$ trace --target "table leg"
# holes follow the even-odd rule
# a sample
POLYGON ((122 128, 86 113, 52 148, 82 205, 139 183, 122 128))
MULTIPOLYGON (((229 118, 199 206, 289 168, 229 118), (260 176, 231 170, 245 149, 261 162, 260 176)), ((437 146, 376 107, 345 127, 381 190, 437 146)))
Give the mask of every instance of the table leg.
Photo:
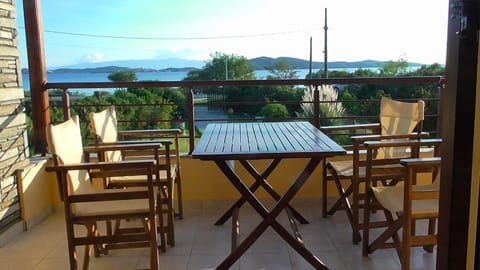
MULTIPOLYGON (((241 163, 248 172, 255 178, 257 183, 259 181, 261 186, 278 202, 279 201, 281 197, 273 188, 268 182, 266 179, 266 177, 262 178, 262 177, 254 167, 248 160, 240 160, 241 163)), ((308 224, 308 221, 297 211, 292 207, 292 206, 288 205, 287 206, 292 213, 295 219, 296 219, 302 224, 308 224)))
POLYGON ((321 158, 312 158, 303 171, 292 184, 283 197, 279 198, 277 205, 269 212, 255 196, 252 191, 248 188, 228 165, 225 161, 215 161, 217 165, 242 195, 264 219, 240 244, 220 265, 215 269, 227 269, 237 261, 240 257, 258 238, 266 229, 270 226, 294 249, 306 260, 317 269, 328 269, 323 262, 316 257, 300 242, 294 237, 284 228, 276 220, 281 211, 285 209, 290 201, 309 177, 321 160, 321 158))
MULTIPOLYGON (((234 203, 215 223, 215 225, 222 225, 231 217, 233 212, 236 208, 240 208, 246 201, 246 200, 242 194, 241 198, 234 203)), ((279 159, 274 159, 267 167, 264 172, 260 175, 261 179, 266 179, 273 171, 277 166, 281 160, 279 159)), ((249 188, 251 192, 255 192, 261 185, 261 181, 256 178, 257 179, 253 185, 249 188)))
MULTIPOLYGON (((261 174, 254 168, 248 160, 240 160, 240 162, 244 167, 255 179, 254 184, 249 188, 251 192, 255 192, 261 185, 277 202, 280 198, 280 196, 266 180, 276 167, 280 163, 281 159, 274 159, 267 167, 263 173, 261 174)), ((221 225, 225 223, 231 216, 234 209, 240 207, 244 204, 246 200, 243 195, 239 200, 236 201, 234 205, 227 210, 215 223, 215 225, 221 225)), ((292 213, 294 218, 298 220, 302 224, 308 224, 308 220, 304 218, 301 214, 288 204, 288 207, 292 213)))

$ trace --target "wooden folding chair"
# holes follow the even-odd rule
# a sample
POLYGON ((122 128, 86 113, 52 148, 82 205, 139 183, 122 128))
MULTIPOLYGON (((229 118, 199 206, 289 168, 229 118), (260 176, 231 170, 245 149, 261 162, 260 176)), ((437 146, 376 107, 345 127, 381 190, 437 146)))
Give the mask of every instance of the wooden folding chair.
MULTIPOLYGON (((97 113, 90 113, 90 121, 93 133, 95 134, 96 142, 100 144, 128 144, 141 142, 144 143, 150 142, 155 143, 160 142, 164 147, 160 152, 157 164, 157 174, 159 186, 163 196, 158 211, 162 219, 162 223, 166 225, 165 228, 160 228, 161 238, 160 236, 162 250, 166 251, 166 245, 175 246, 174 221, 174 217, 183 218, 181 191, 180 161, 178 139, 181 130, 177 129, 151 130, 138 130, 118 131, 116 113, 113 104, 105 110, 97 113), (175 215, 174 199, 174 186, 177 186, 177 205, 179 209, 177 215, 175 215), (166 221, 163 221, 163 216, 166 216, 166 221), (163 234, 166 233, 166 242, 163 234)), ((143 178, 110 177, 104 181, 106 188, 121 188, 145 186, 146 182, 143 178)), ((147 157, 151 157, 151 153, 143 151, 113 151, 111 152, 106 152, 102 158, 108 161, 127 160, 147 157)))
MULTIPOLYGON (((424 117, 424 102, 420 100, 414 103, 396 101, 382 96, 380 108, 379 123, 322 127, 321 130, 328 135, 345 132, 349 135, 354 135, 358 132, 362 132, 360 136, 352 136, 352 146, 344 146, 344 148, 351 151, 351 159, 339 161, 335 160, 324 160, 323 165, 322 190, 322 213, 323 217, 334 214, 338 209, 344 209, 346 213, 352 228, 352 240, 355 245, 361 240, 360 231, 363 225, 359 218, 359 212, 363 207, 363 201, 365 197, 365 191, 361 189, 362 185, 365 181, 365 169, 366 163, 365 159, 363 142, 367 140, 382 140, 409 139, 423 137, 428 134, 422 133, 422 124, 424 117), (332 180, 335 184, 339 197, 329 210, 327 210, 327 183, 332 180)), ((388 172, 385 171, 377 177, 373 177, 373 182, 382 181, 386 185, 393 185, 404 176, 399 164, 395 165, 387 165, 388 172)), ((392 148, 382 148, 375 154, 381 157, 405 157, 405 149, 401 150, 392 148)), ((378 226, 382 226, 383 223, 379 223, 378 226)))
MULTIPOLYGON (((150 251, 150 269, 158 269, 157 227, 155 193, 154 186, 155 160, 147 160, 112 162, 87 162, 89 156, 83 147, 78 116, 74 116, 69 120, 57 125, 48 125, 47 130, 48 145, 53 158, 54 165, 46 167, 47 171, 56 172, 59 183, 59 188, 64 205, 66 228, 70 265, 70 269, 78 269, 76 246, 85 246, 85 251, 82 269, 88 269, 92 245, 96 256, 111 249, 149 247, 150 251), (91 182, 92 177, 120 176, 133 177, 140 175, 147 179, 147 184, 145 188, 133 190, 124 189, 110 190, 103 190, 95 189, 91 182), (110 221, 117 220, 134 220, 139 222, 138 226, 125 230, 109 227, 110 221), (82 233, 74 228, 79 225, 85 226, 87 233, 82 233), (104 221, 106 228, 100 228, 104 221)), ((122 148, 140 150, 160 148, 160 143, 155 146, 138 144, 122 148)), ((92 152, 100 152, 114 148, 100 149, 88 148, 92 152)))
MULTIPOLYGON (((423 246, 425 251, 432 252, 433 246, 437 243, 436 226, 436 220, 438 216, 438 202, 440 183, 440 160, 438 156, 441 139, 435 139, 424 140, 418 145, 434 145, 434 158, 423 158, 401 159, 400 163, 405 167, 406 177, 403 185, 377 187, 372 185, 371 177, 374 165, 368 165, 366 169, 366 182, 367 190, 365 203, 362 251, 364 257, 380 248, 395 248, 399 257, 403 270, 410 270, 410 248, 414 246, 423 246), (370 222, 371 209, 383 209, 388 225, 380 235, 373 241, 369 242, 370 232, 373 228, 370 222), (419 234, 416 224, 417 220, 428 220, 427 234, 419 234), (417 176, 421 173, 425 174, 428 171, 432 177, 428 183, 419 183, 417 176), (402 229, 402 239, 398 234, 402 229)), ((367 148, 367 160, 373 160, 373 152, 384 144, 376 142, 366 142, 367 148)))

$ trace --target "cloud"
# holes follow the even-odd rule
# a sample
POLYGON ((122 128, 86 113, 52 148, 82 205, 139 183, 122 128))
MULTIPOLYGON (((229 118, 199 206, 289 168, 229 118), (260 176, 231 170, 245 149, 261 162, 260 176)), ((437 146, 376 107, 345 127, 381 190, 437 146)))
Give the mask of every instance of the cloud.
POLYGON ((100 62, 104 60, 104 56, 102 53, 98 52, 94 52, 83 56, 80 60, 80 62, 95 63, 100 62))
POLYGON ((156 57, 154 57, 158 59, 173 58, 178 58, 194 60, 205 60, 210 58, 210 52, 207 50, 200 49, 184 48, 173 48, 171 49, 165 49, 157 50, 156 57))

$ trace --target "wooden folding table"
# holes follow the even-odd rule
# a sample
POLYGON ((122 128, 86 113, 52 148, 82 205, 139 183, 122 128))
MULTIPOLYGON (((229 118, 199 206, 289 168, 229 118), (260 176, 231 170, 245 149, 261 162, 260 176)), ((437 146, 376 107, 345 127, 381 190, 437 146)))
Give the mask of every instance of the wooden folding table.
POLYGON ((311 124, 307 122, 255 122, 251 123, 230 123, 208 124, 192 154, 192 158, 214 161, 227 178, 240 193, 241 197, 215 224, 222 224, 231 216, 233 224, 237 223, 237 210, 246 201, 264 218, 242 242, 237 244, 238 235, 232 234, 232 251, 216 269, 227 269, 237 261, 240 257, 259 237, 266 229, 270 226, 294 249, 307 261, 317 269, 328 269, 322 261, 311 253, 304 245, 293 218, 303 223, 307 223, 306 219, 288 204, 313 172, 323 158, 338 155, 342 155, 346 153, 344 149, 311 124), (278 194, 267 181, 267 177, 272 173, 282 159, 289 159, 292 158, 304 158, 309 160, 306 165, 283 195, 278 194), (229 165, 230 161, 237 161, 257 180, 249 187, 242 181, 233 168, 229 165), (269 211, 253 193, 260 187, 264 188, 277 202, 274 208, 269 211), (289 233, 276 219, 282 210, 286 210, 294 230, 293 234, 289 233), (250 161, 260 159, 271 160, 271 162, 263 172, 258 172, 250 161))

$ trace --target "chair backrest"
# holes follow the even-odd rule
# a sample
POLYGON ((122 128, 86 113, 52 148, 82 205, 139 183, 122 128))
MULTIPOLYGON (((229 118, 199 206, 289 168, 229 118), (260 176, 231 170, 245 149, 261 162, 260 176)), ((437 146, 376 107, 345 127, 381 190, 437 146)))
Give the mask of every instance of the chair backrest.
MULTIPOLYGON (((424 110, 425 104, 423 100, 419 100, 414 103, 397 101, 382 96, 381 103, 380 112, 381 134, 384 135, 392 135, 396 134, 401 135, 412 133, 416 127, 421 128, 419 125, 424 119, 424 110)), ((417 129, 420 133, 422 131, 417 129)))
MULTIPOLYGON (((53 156, 55 165, 64 164, 80 163, 84 161, 83 147, 79 120, 79 116, 73 116, 72 118, 58 125, 49 125, 47 128, 47 139, 50 152, 53 156)), ((84 170, 80 171, 69 171, 67 174, 67 194, 62 194, 62 196, 78 193, 87 193, 93 190, 88 173, 84 170)), ((60 186, 60 191, 61 193, 64 187, 60 186)))
MULTIPOLYGON (((423 100, 419 100, 415 103, 409 102, 403 102, 390 99, 383 96, 381 100, 380 113, 381 135, 406 135, 412 133, 415 129, 418 133, 422 132, 422 122, 424 119, 424 110, 425 104, 423 100)), ((378 152, 378 157, 392 157, 404 155, 405 151, 398 148, 383 148, 378 152)))
MULTIPOLYGON (((118 138, 117 118, 116 116, 115 107, 112 105, 106 109, 102 111, 96 113, 92 112, 89 115, 92 132, 94 133, 96 142, 106 143, 110 143, 117 142, 118 138)), ((121 151, 110 151, 105 153, 105 159, 108 161, 118 161, 122 159, 121 151)))

